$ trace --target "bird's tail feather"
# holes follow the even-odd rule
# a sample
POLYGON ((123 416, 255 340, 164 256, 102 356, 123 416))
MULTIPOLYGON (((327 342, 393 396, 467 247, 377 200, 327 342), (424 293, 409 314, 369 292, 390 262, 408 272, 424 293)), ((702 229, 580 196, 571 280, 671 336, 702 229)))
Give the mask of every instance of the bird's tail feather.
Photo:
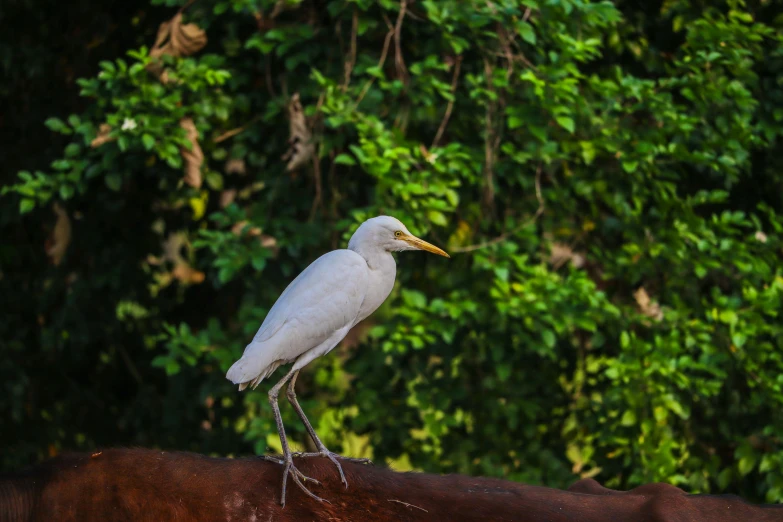
POLYGON ((255 389, 261 381, 271 375, 284 361, 282 360, 277 360, 271 364, 255 379, 251 383, 252 388, 255 389))
MULTIPOLYGON (((239 391, 243 391, 249 386, 254 390, 258 385, 258 384, 274 372, 285 361, 281 360, 277 360, 272 363, 260 372, 261 373, 251 380, 239 383, 239 391)), ((231 370, 229 370, 229 375, 231 374, 231 370)))

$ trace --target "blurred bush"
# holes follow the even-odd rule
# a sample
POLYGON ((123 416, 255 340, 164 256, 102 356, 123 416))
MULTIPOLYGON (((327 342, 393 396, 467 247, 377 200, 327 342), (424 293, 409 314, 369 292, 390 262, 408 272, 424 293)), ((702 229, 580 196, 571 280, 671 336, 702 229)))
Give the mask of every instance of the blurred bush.
MULTIPOLYGON (((579 0, 514 1, 228 0, 189 3, 155 0, 162 24, 156 37, 147 18, 146 43, 100 64, 100 72, 77 81, 87 102, 76 115, 45 120, 63 150, 50 165, 5 177, 3 230, 34 229, 35 234, 10 233, 0 252, 4 315, 0 322, 4 466, 10 466, 57 451, 106 444, 143 444, 224 454, 272 451, 278 444, 264 391, 241 394, 223 377, 288 281, 325 250, 344 246, 355 227, 368 217, 387 212, 455 255, 447 265, 417 254, 400 256, 398 284, 386 304, 330 356, 315 362, 300 381, 304 406, 331 448, 428 471, 492 475, 558 487, 590 475, 615 488, 662 480, 696 492, 732 491, 754 500, 783 500, 783 354, 781 241, 782 23, 780 8, 769 2, 591 2, 579 0)), ((305 445, 304 431, 286 410, 288 431, 305 445)))

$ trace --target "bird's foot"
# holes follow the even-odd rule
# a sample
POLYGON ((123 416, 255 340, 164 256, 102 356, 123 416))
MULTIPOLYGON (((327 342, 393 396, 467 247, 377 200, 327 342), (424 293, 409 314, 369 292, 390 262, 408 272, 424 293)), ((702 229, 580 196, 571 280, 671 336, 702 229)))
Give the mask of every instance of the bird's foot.
POLYGON ((288 458, 284 460, 284 467, 282 483, 281 502, 281 506, 285 506, 287 479, 289 474, 300 489, 306 494, 313 499, 320 502, 329 502, 313 493, 302 483, 309 480, 317 484, 321 484, 317 480, 307 477, 298 470, 294 465, 290 455, 288 458))
POLYGON ((345 457, 330 451, 323 446, 319 452, 297 452, 292 454, 292 456, 299 457, 325 457, 332 461, 336 465, 342 482, 347 489, 348 483, 345 477, 342 467, 337 459, 346 460, 352 462, 364 464, 371 463, 373 462, 369 459, 365 458, 355 458, 345 457))
POLYGON ((284 466, 284 470, 282 483, 281 502, 281 506, 285 506, 287 480, 289 473, 296 484, 309 496, 315 500, 329 503, 329 501, 318 496, 311 492, 304 484, 309 481, 317 485, 322 485, 319 481, 305 475, 294 466, 290 455, 287 460, 285 457, 281 458, 262 456, 262 459, 284 466))

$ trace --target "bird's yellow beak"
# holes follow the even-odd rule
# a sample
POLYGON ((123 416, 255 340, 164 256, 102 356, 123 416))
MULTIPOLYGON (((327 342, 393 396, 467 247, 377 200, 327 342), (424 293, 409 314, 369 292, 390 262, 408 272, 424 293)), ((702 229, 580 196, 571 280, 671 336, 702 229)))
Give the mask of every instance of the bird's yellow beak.
POLYGON ((407 235, 400 239, 402 239, 406 242, 412 246, 417 249, 426 251, 435 254, 450 258, 450 256, 443 250, 421 239, 411 235, 407 235))

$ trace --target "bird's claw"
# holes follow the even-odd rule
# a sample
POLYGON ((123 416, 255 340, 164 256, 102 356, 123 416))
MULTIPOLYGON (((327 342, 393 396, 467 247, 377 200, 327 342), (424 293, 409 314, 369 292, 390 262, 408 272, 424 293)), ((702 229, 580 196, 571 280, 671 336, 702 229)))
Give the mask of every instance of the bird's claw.
POLYGON ((338 461, 336 457, 340 456, 328 451, 321 451, 323 456, 326 456, 330 460, 337 466, 341 480, 347 490, 348 487, 348 483, 343 471, 342 467, 338 461))
POLYGON ((345 485, 346 489, 349 486, 341 465, 337 459, 345 460, 363 464, 372 463, 371 459, 363 458, 355 458, 345 457, 330 451, 324 447, 319 452, 298 452, 292 453, 292 457, 325 457, 332 461, 337 466, 341 481, 345 485))
POLYGON ((311 492, 303 483, 309 481, 313 482, 318 485, 321 483, 315 479, 306 476, 297 469, 293 464, 291 456, 290 456, 283 461, 285 465, 283 474, 281 500, 281 506, 285 506, 287 478, 289 474, 300 489, 311 498, 320 502, 330 503, 329 501, 318 496, 311 492))
MULTIPOLYGON (((328 502, 328 501, 313 494, 308 490, 306 488, 303 483, 310 482, 320 486, 321 482, 316 479, 306 476, 297 468, 296 468, 291 461, 291 465, 287 467, 288 473, 292 473, 295 481, 299 487, 303 489, 308 495, 317 500, 328 502)), ((260 456, 261 459, 278 464, 278 465, 285 466, 286 462, 285 458, 282 459, 268 456, 260 456)), ((281 504, 285 506, 285 486, 287 478, 287 474, 284 474, 283 485, 283 492, 281 504)))
POLYGON ((320 486, 322 484, 318 480, 307 476, 300 472, 297 468, 293 468, 294 471, 299 477, 303 482, 308 482, 308 481, 313 483, 316 485, 320 486))

